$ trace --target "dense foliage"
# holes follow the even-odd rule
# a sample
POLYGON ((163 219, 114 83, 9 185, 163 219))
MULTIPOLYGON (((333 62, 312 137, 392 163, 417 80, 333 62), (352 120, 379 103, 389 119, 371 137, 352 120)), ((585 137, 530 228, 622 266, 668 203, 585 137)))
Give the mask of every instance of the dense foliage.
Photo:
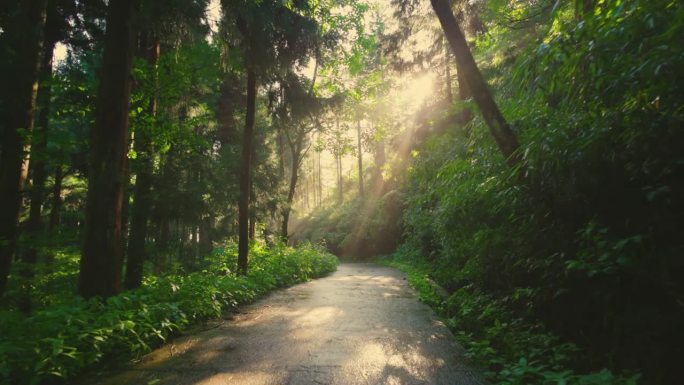
POLYGON ((588 373, 581 373, 582 369, 577 369, 577 356, 580 350, 575 344, 566 342, 544 328, 542 323, 534 323, 519 317, 510 310, 511 303, 529 300, 529 294, 522 289, 507 297, 498 298, 473 287, 463 287, 450 294, 429 277, 435 274, 432 267, 417 255, 412 255, 406 248, 397 252, 392 259, 382 262, 407 272, 409 284, 417 290, 421 300, 435 309, 465 349, 465 354, 475 366, 481 368, 486 379, 495 384, 580 384, 584 385, 613 384, 636 385, 642 377, 639 373, 616 374, 605 368, 588 373))
POLYGON ((0 257, 0 378, 7 383, 61 382, 86 369, 142 353, 196 321, 219 315, 272 289, 334 271, 336 259, 313 245, 290 250, 285 243, 313 242, 342 257, 363 258, 392 253, 387 262, 406 270, 424 300, 437 310, 491 382, 506 384, 668 384, 678 381, 678 359, 684 355, 684 262, 684 130, 684 4, 676 0, 259 0, 134 1, 14 0, 0 7, 0 257))
MULTIPOLYGON (((457 334, 469 333, 466 344, 475 356, 487 359, 496 380, 505 383, 556 383, 568 364, 581 370, 622 369, 642 371, 645 383, 672 383, 677 377, 677 359, 682 353, 682 271, 681 263, 684 173, 682 153, 684 115, 680 105, 683 86, 684 47, 679 36, 684 28, 684 7, 674 1, 605 1, 579 23, 569 9, 560 9, 536 40, 521 48, 510 45, 509 36, 492 32, 478 39, 478 54, 492 61, 483 63, 485 74, 494 83, 503 111, 519 132, 523 161, 517 168, 507 168, 478 117, 469 126, 473 134, 466 138, 458 127, 428 142, 413 164, 406 188, 406 242, 398 258, 420 265, 452 295, 442 304, 444 314, 457 334), (507 44, 513 48, 500 52, 507 44)), ((595 383, 575 378, 576 383, 595 383)))
POLYGON ((74 294, 78 272, 78 253, 71 249, 58 253, 53 268, 35 278, 31 296, 40 300, 32 314, 28 315, 16 309, 0 311, 0 322, 3 332, 0 338, 0 384, 14 384, 63 383, 84 370, 143 354, 199 321, 217 317, 239 305, 251 302, 273 289, 323 276, 336 269, 337 259, 318 247, 303 245, 296 249, 277 244, 270 248, 254 242, 252 249, 252 264, 248 276, 236 276, 236 245, 232 244, 217 249, 203 261, 201 270, 188 273, 178 264, 174 270, 161 276, 149 276, 142 287, 101 301, 97 299, 85 300, 74 294))

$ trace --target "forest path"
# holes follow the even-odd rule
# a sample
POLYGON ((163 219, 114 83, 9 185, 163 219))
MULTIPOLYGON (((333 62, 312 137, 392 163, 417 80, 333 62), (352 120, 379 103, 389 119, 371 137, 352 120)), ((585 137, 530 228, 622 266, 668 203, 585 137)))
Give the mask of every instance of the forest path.
POLYGON ((245 308, 229 320, 215 324, 212 329, 178 338, 146 356, 140 364, 103 378, 85 378, 83 384, 111 385, 140 384, 170 385, 259 384, 481 384, 478 374, 465 365, 461 349, 448 330, 425 304, 420 303, 401 272, 390 268, 369 264, 341 264, 337 271, 330 276, 281 290, 245 308))

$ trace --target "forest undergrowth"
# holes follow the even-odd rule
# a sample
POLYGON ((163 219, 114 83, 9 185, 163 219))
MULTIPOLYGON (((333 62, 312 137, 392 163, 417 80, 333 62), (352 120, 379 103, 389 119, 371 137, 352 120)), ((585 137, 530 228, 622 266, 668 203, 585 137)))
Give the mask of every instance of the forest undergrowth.
MULTIPOLYGON (((662 0, 654 1, 600 1, 580 17, 574 7, 554 7, 550 17, 533 28, 512 28, 510 18, 471 41, 474 55, 503 113, 519 139, 518 164, 507 166, 472 98, 456 102, 447 110, 429 111, 414 124, 432 127, 407 160, 401 159, 403 175, 396 164, 384 167, 396 180, 389 189, 403 201, 396 205, 403 213, 398 250, 383 262, 407 271, 412 284, 441 316, 491 383, 501 384, 670 384, 678 382, 679 359, 684 353, 683 263, 684 175, 684 108, 684 71, 684 8, 680 2, 662 0), (463 126, 457 118, 466 108, 475 111, 474 118, 463 126)), ((308 239, 330 241, 338 253, 351 235, 361 233, 361 243, 372 253, 383 240, 383 224, 395 217, 397 210, 377 210, 371 221, 347 208, 364 207, 364 200, 331 207, 311 213, 308 239)))
POLYGON ((684 169, 681 95, 684 91, 684 46, 678 37, 684 30, 684 7, 676 1, 607 1, 596 7, 593 16, 582 21, 560 15, 536 41, 521 48, 508 37, 491 33, 476 44, 485 74, 495 90, 504 115, 512 122, 521 142, 519 166, 507 167, 479 117, 465 127, 453 126, 444 134, 431 137, 413 160, 405 185, 404 242, 388 263, 405 269, 424 300, 439 312, 476 363, 485 367, 488 379, 498 384, 675 384, 683 340, 682 271, 684 169), (426 277, 447 289, 448 298, 437 296, 426 277))
POLYGON ((98 297, 87 300, 75 294, 79 254, 76 249, 65 249, 56 254, 54 263, 50 266, 40 266, 42 272, 28 286, 18 281, 4 297, 0 318, 3 332, 0 336, 0 384, 55 384, 66 383, 76 375, 85 371, 121 363, 128 359, 139 357, 195 324, 221 315, 253 301, 272 290, 326 275, 336 270, 337 258, 318 247, 306 244, 293 248, 277 244, 269 248, 255 241, 251 247, 252 259, 249 273, 245 276, 236 275, 237 245, 230 243, 204 258, 197 270, 191 272, 179 265, 160 276, 146 275, 143 286, 103 300, 98 297), (16 305, 24 302, 27 289, 33 301, 30 314, 19 310, 16 305))

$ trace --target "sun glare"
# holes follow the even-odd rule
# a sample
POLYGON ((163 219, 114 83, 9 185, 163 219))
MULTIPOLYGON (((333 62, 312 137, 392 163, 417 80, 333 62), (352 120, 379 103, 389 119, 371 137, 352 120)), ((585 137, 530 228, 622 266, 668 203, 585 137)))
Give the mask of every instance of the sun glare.
POLYGON ((409 78, 400 88, 400 99, 403 105, 407 106, 410 110, 414 111, 422 106, 426 100, 434 95, 435 85, 435 75, 432 73, 428 73, 409 78))

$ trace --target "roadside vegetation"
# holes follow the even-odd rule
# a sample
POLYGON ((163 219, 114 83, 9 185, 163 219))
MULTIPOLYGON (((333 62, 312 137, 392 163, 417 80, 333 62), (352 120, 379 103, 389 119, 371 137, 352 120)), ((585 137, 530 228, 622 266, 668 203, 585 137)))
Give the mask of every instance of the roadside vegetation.
POLYGON ((41 271, 30 286, 22 285, 12 286, 3 299, 0 321, 2 332, 0 336, 0 384, 23 384, 67 383, 76 375, 85 371, 118 364, 141 356, 192 326, 206 320, 219 317, 259 298, 273 290, 323 276, 335 271, 338 259, 317 246, 302 245, 296 249, 276 244, 269 248, 259 243, 253 243, 250 251, 253 257, 250 272, 244 276, 237 275, 237 246, 231 243, 215 250, 190 272, 178 264, 162 275, 147 274, 141 287, 110 297, 103 301, 98 298, 86 300, 75 294, 78 272, 78 250, 71 248, 61 250, 56 254, 53 266, 38 266, 41 271), (37 299, 30 314, 17 310, 12 301, 22 301, 25 297, 20 290, 30 290, 31 298, 37 299))
MULTIPOLYGON (((548 13, 534 6, 515 8, 483 7, 479 12, 489 30, 470 37, 473 53, 520 145, 513 166, 498 146, 475 100, 469 98, 418 118, 415 124, 429 127, 424 139, 413 151, 389 189, 402 198, 399 248, 387 262, 406 270, 425 301, 435 308, 493 384, 668 384, 677 382, 684 335, 679 325, 684 321, 682 270, 684 191, 683 125, 684 45, 678 37, 684 30, 684 7, 674 1, 590 1, 589 13, 566 2, 548 2, 548 13), (466 124, 458 120, 467 108, 474 112, 466 124), (443 295, 436 295, 434 284, 444 289, 443 295)), ((374 225, 399 215, 388 209, 370 220, 343 212, 339 205, 330 209, 334 216, 322 211, 310 215, 320 229, 331 228, 328 239, 341 241, 364 223, 374 225)), ((370 248, 381 236, 362 241, 370 248)), ((361 233, 365 238, 379 227, 361 233)), ((363 206, 360 201, 347 207, 363 206)))

